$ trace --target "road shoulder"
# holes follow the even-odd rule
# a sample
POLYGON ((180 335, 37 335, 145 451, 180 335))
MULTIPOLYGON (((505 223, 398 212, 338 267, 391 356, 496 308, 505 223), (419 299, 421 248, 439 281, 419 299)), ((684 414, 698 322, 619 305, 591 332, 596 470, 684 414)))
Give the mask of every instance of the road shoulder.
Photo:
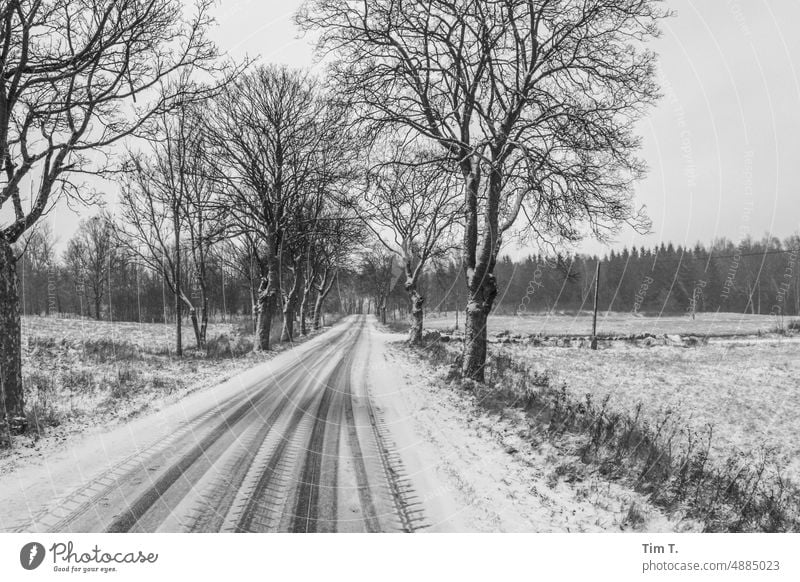
POLYGON ((502 415, 486 413, 474 403, 471 394, 449 387, 444 381, 445 370, 436 370, 404 349, 402 336, 373 329, 374 368, 371 372, 373 397, 396 444, 426 512, 430 531, 569 532, 636 531, 660 532, 675 531, 683 527, 671 521, 640 494, 593 474, 560 475, 553 469, 577 462, 545 443, 534 443, 528 438, 530 431, 523 416, 509 410, 502 415))

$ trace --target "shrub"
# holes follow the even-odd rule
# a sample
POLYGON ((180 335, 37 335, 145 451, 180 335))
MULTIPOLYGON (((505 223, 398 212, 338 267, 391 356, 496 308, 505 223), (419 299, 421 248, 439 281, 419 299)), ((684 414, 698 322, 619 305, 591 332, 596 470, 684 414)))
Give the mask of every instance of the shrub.
POLYGON ((59 382, 63 389, 79 392, 90 392, 95 388, 96 384, 93 374, 88 370, 81 370, 69 368, 61 372, 59 376, 59 382))
POLYGON ((219 359, 232 356, 231 342, 226 334, 222 334, 206 341, 205 349, 206 357, 213 359, 219 359))
POLYGON ((136 393, 141 387, 139 380, 142 374, 140 370, 129 365, 125 365, 117 368, 116 373, 108 379, 109 383, 109 399, 120 399, 127 398, 136 393))
POLYGON ((238 336, 235 341, 232 341, 227 334, 221 334, 210 340, 207 339, 205 353, 206 357, 212 359, 235 358, 241 357, 253 351, 253 342, 251 338, 247 336, 238 336))
POLYGON ((37 436, 41 435, 47 427, 55 427, 61 424, 63 417, 53 402, 55 387, 52 376, 37 372, 33 372, 27 376, 26 381, 27 403, 25 412, 28 424, 37 436))
POLYGON ((142 357, 141 349, 137 346, 129 342, 123 341, 117 341, 106 338, 86 340, 81 344, 84 355, 87 359, 100 363, 111 361, 136 360, 140 360, 142 357))

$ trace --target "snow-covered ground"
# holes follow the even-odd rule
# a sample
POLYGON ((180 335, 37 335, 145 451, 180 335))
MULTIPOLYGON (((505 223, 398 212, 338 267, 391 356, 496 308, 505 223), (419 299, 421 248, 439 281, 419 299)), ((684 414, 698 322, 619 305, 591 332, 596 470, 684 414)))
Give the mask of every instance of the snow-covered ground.
POLYGON ((526 363, 535 371, 548 373, 552 381, 565 385, 568 391, 581 398, 589 392, 596 402, 608 395, 612 409, 632 411, 640 401, 643 413, 650 419, 659 419, 667 409, 680 416, 685 424, 701 431, 708 424, 713 425, 712 449, 722 457, 734 451, 757 451, 761 446, 775 447, 786 460, 787 475, 800 482, 800 360, 797 356, 797 342, 778 339, 762 340, 755 339, 686 348, 666 346, 640 347, 621 342, 603 346, 598 351, 518 345, 496 346, 492 348, 526 363))
POLYGON ((445 371, 434 369, 392 344, 403 341, 403 335, 377 332, 373 336, 373 363, 385 362, 373 368, 372 395, 393 437, 399 453, 428 513, 431 531, 583 532, 612 531, 685 531, 695 529, 695 523, 667 517, 639 494, 583 468, 578 459, 544 442, 531 442, 525 415, 511 412, 503 417, 483 411, 470 394, 447 386, 442 380, 445 371))
POLYGON ((280 343, 274 351, 264 354, 252 354, 249 321, 210 324, 207 337, 215 342, 219 353, 213 358, 194 352, 194 337, 190 325, 184 325, 183 340, 187 355, 183 358, 174 357, 175 330, 173 325, 25 316, 23 320, 23 377, 26 394, 26 405, 31 429, 27 435, 16 437, 13 450, 0 452, 0 475, 58 448, 63 448, 80 433, 101 431, 141 415, 156 411, 194 391, 216 385, 243 370, 260 364, 290 346, 280 343))
MULTIPOLYGON (((53 339, 57 341, 64 339, 76 344, 87 341, 107 340, 117 342, 127 342, 149 353, 166 352, 175 350, 176 329, 174 324, 100 321, 86 318, 72 318, 24 316, 22 320, 23 345, 34 339, 53 339)), ((252 330, 251 320, 245 318, 231 322, 210 322, 206 333, 209 339, 224 335, 235 339, 247 330, 252 330)), ((182 343, 185 348, 192 349, 195 344, 194 332, 191 325, 187 320, 182 327, 182 343)))
MULTIPOLYGON (((447 387, 440 381, 444 372, 422 364, 394 343, 402 340, 402 336, 381 331, 371 318, 364 337, 355 347, 343 343, 335 349, 352 350, 354 382, 369 394, 375 420, 356 428, 365 431, 373 424, 386 451, 386 459, 407 511, 418 511, 427 531, 515 531, 538 532, 624 531, 682 531, 694 529, 695 524, 667 518, 640 495, 581 466, 576 458, 543 442, 531 441, 528 422, 523 416, 487 414, 474 401, 473 395, 447 387)), ((261 380, 288 366, 300 367, 319 346, 333 346, 331 334, 325 334, 239 375, 222 384, 163 403, 161 410, 140 416, 119 427, 98 426, 55 447, 40 448, 23 462, 9 463, 0 478, 0 529, 12 529, 39 507, 56 505, 57 500, 104 472, 175 433, 183 421, 204 414, 241 393, 244 387, 263 385, 261 380)), ((145 486, 155 477, 139 475, 145 486)))
MULTIPOLYGON (((780 323, 775 316, 726 313, 699 313, 694 320, 688 315, 654 317, 646 317, 630 313, 600 312, 598 316, 598 334, 628 335, 648 333, 655 334, 682 334, 703 335, 754 334, 774 331, 781 323, 785 325, 789 323, 789 318, 780 323)), ((583 312, 577 315, 553 314, 515 316, 491 315, 488 319, 488 328, 490 335, 505 331, 522 334, 565 335, 591 335, 592 323, 591 313, 583 312)), ((431 329, 452 329, 456 322, 456 315, 452 312, 426 315, 425 327, 431 329)), ((464 321, 463 313, 459 313, 459 325, 462 330, 464 321)))
MULTIPOLYGON (((80 433, 33 443, 26 446, 17 444, 10 457, 6 457, 3 462, 4 469, 0 474, 0 498, 5 501, 0 507, 0 530, 7 531, 26 523, 41 507, 53 507, 58 501, 86 484, 89 480, 117 467, 140 452, 170 440, 191 419, 211 411, 240 394, 249 386, 263 381, 276 369, 302 361, 305 354, 319 346, 324 335, 318 335, 295 348, 272 354, 271 360, 259 362, 249 361, 246 369, 239 369, 235 376, 223 382, 219 379, 203 387, 208 389, 186 392, 156 401, 145 414, 138 415, 124 424, 96 423, 90 428, 80 433)), ((153 476, 148 474, 139 476, 140 481, 148 484, 153 476)))

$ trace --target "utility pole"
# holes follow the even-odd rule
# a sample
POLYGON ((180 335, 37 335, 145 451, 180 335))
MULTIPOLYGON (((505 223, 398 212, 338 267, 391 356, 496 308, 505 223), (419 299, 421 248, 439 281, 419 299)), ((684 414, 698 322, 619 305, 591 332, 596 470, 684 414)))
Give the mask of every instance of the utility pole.
POLYGON ((598 258, 596 267, 594 300, 593 319, 592 332, 591 347, 592 351, 597 349, 597 318, 599 299, 599 289, 600 267, 600 259, 598 258))

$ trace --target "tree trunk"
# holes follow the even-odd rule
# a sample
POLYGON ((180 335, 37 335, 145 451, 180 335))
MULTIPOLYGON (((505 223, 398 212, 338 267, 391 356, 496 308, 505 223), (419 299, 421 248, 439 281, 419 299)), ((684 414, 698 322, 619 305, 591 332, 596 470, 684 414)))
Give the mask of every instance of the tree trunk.
POLYGON ((272 323, 279 294, 279 271, 277 253, 279 242, 276 233, 267 236, 267 253, 266 262, 267 272, 266 277, 262 277, 258 295, 259 309, 259 317, 257 326, 256 351, 268 351, 270 347, 270 336, 272 323))
POLYGON ((21 325, 20 304, 18 292, 19 287, 15 256, 11 244, 4 238, 0 236, 0 331, 0 394, 0 448, 10 446, 9 435, 24 433, 27 423, 24 411, 24 398, 22 378, 21 343, 21 325))
POLYGON ((251 315, 253 326, 253 332, 257 333, 258 328, 259 312, 259 304, 257 294, 257 289, 255 283, 254 277, 251 277, 250 285, 251 305, 251 315))
POLYGON ((201 295, 201 317, 199 338, 200 342, 198 347, 201 349, 205 349, 206 345, 208 322, 209 300, 208 294, 205 283, 205 276, 204 273, 199 283, 201 295))
POLYGON ((270 348, 270 337, 272 318, 273 313, 272 306, 272 298, 269 293, 269 286, 266 278, 262 278, 262 282, 259 288, 258 296, 258 316, 256 330, 256 343, 255 347, 256 351, 268 351, 270 348))
POLYGON ((294 321, 296 297, 296 282, 287 298, 283 307, 282 314, 283 319, 282 321, 281 342, 292 342, 294 338, 294 321))
POLYGON ((302 300, 299 313, 300 329, 301 335, 306 336, 308 331, 307 328, 307 296, 304 296, 303 300, 302 300))
POLYGON ((465 317, 464 358, 462 369, 463 376, 483 383, 485 370, 487 338, 486 327, 487 316, 482 306, 478 302, 470 301, 467 305, 465 317))
POLYGON ((262 283, 259 287, 258 300, 258 319, 256 337, 256 351, 269 351, 271 340, 271 332, 273 321, 275 314, 277 294, 274 288, 274 284, 270 280, 270 274, 262 279, 262 283))
POLYGON ((287 305, 283 312, 283 324, 281 341, 288 342, 292 342, 294 337, 294 311, 290 308, 288 302, 287 305))
POLYGON ((181 300, 177 292, 175 296, 176 324, 176 356, 182 356, 182 319, 181 300))
POLYGON ((338 277, 338 272, 334 271, 333 276, 328 280, 329 271, 326 268, 321 284, 317 288, 317 295, 314 308, 313 321, 313 329, 316 330, 320 329, 324 301, 332 289, 334 283, 338 277))
POLYGON ((94 301, 95 309, 95 317, 97 321, 101 321, 101 298, 99 292, 95 291, 95 297, 94 301))
POLYGON ((424 313, 423 310, 424 298, 417 290, 415 286, 409 290, 410 296, 410 305, 411 327, 409 331, 409 336, 408 341, 412 344, 418 344, 422 342, 423 322, 424 313))
POLYGON ((206 257, 201 249, 199 256, 199 264, 196 269, 196 280, 200 295, 200 322, 199 333, 196 332, 198 350, 204 350, 206 346, 208 321, 209 299, 206 284, 206 269, 205 265, 206 257))
POLYGON ((189 312, 190 318, 195 336, 196 344, 196 348, 201 351, 204 347, 204 345, 196 311, 195 307, 190 307, 189 312))
POLYGON ((307 317, 308 301, 310 294, 310 285, 308 284, 304 286, 304 290, 301 301, 300 306, 299 313, 300 329, 301 335, 306 336, 308 331, 307 328, 307 317))
POLYGON ((319 293, 316 299, 314 308, 313 321, 313 330, 319 330, 321 326, 321 316, 324 299, 323 293, 319 293))
POLYGON ((478 249, 478 205, 480 181, 480 162, 468 158, 461 164, 466 184, 465 193, 465 222, 463 254, 468 293, 466 311, 462 371, 463 376, 478 382, 484 382, 487 351, 487 335, 486 322, 497 294, 497 286, 493 272, 500 243, 499 220, 499 199, 502 182, 500 174, 494 171, 490 176, 486 207, 484 211, 484 229, 480 249, 478 249))
POLYGON ((285 342, 292 342, 294 339, 294 322, 300 288, 304 288, 303 266, 301 262, 295 262, 294 270, 294 280, 283 309, 283 326, 281 340, 285 342))

